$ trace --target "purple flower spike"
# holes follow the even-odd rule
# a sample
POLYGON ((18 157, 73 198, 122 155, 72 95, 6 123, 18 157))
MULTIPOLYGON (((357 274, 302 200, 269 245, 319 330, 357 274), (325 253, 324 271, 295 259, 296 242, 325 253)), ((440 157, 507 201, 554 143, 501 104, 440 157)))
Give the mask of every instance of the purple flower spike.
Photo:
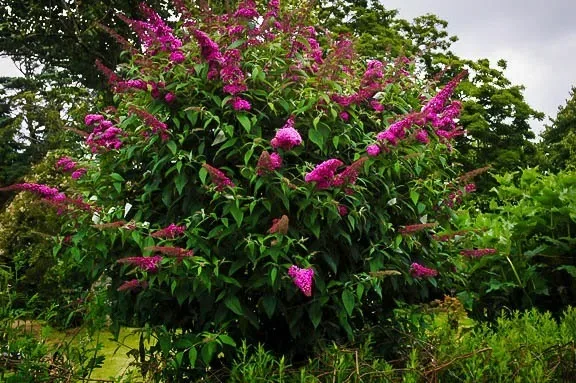
POLYGON ((292 279, 294 283, 302 292, 305 296, 310 297, 312 296, 312 288, 313 282, 314 272, 313 268, 301 269, 293 264, 288 270, 288 274, 292 279))

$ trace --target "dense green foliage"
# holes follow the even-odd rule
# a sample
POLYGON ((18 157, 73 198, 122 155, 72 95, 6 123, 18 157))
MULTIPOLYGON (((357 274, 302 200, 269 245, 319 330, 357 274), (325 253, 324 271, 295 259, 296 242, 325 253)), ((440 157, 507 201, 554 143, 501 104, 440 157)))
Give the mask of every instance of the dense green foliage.
MULTIPOLYGON (((233 346, 242 339, 293 355, 308 355, 321 339, 353 339, 358 330, 377 323, 390 312, 394 299, 420 301, 451 285, 453 253, 441 252, 426 231, 447 224, 452 204, 460 202, 465 185, 452 180, 457 169, 450 165, 448 142, 441 134, 458 134, 452 121, 460 105, 447 100, 463 73, 434 97, 433 84, 424 83, 410 73, 409 60, 400 59, 388 64, 358 60, 348 40, 318 33, 306 24, 305 8, 280 14, 270 4, 267 17, 257 29, 245 15, 221 17, 204 11, 192 30, 178 29, 185 44, 180 48, 171 32, 163 32, 173 46, 159 49, 153 35, 140 35, 147 49, 142 53, 133 51, 130 63, 109 79, 116 93, 117 108, 86 117, 86 124, 95 131, 86 141, 92 150, 88 173, 68 192, 79 191, 86 201, 94 202, 88 214, 73 210, 62 237, 71 236, 71 246, 63 242, 58 253, 68 265, 82 270, 87 277, 108 287, 112 320, 146 327, 158 341, 150 350, 142 350, 143 368, 156 378, 174 376, 184 379, 200 371, 193 368, 210 365, 221 351, 226 357, 234 355, 233 346), (272 147, 283 160, 280 167, 267 158, 272 147), (104 125, 115 132, 107 136, 97 129, 104 125), (375 145, 377 131, 389 134, 375 145), (428 118, 445 118, 432 126, 428 118), (437 286, 438 271, 445 286, 437 286), (182 53, 182 58, 172 59, 175 51, 182 53), (237 36, 228 31, 241 26, 237 36), (417 261, 438 270, 422 268, 417 261), (374 104, 386 105, 384 112, 374 104)), ((150 10, 143 9, 151 22, 166 27, 150 10)))
MULTIPOLYGON (((535 311, 502 317, 501 309, 550 309, 556 314, 575 302, 573 243, 576 177, 570 170, 544 175, 537 168, 506 173, 537 158, 528 121, 542 116, 525 103, 522 90, 504 77, 506 62, 470 61, 453 55, 446 22, 428 14, 409 23, 375 1, 309 3, 241 2, 236 6, 198 2, 194 6, 154 4, 162 16, 173 15, 170 27, 152 8, 121 2, 36 7, 35 2, 11 5, 0 32, 14 34, 17 22, 29 22, 31 34, 47 33, 24 52, 18 42, 29 41, 29 32, 0 43, 0 47, 28 69, 25 78, 1 80, 0 136, 8 144, 0 149, 0 187, 6 200, 21 190, 0 216, 0 276, 10 276, 10 290, 4 282, 1 299, 10 298, 0 318, 2 339, 10 337, 9 351, 25 350, 27 361, 1 369, 16 382, 28 369, 44 379, 58 363, 42 357, 50 348, 17 330, 20 312, 64 326, 82 323, 90 328, 139 326, 141 345, 130 353, 142 375, 152 381, 187 381, 194 378, 281 381, 511 381, 555 382, 574 373, 574 310, 567 310, 560 324, 535 311), (488 168, 461 175, 462 168, 471 169, 491 163, 495 187, 474 202, 466 197, 477 189, 472 180, 488 168), (109 29, 112 6, 125 11, 120 25, 109 29), (106 62, 97 76, 91 63, 96 57, 106 62), (447 294, 458 297, 416 306, 447 294), (52 25, 50 15, 62 16, 61 26, 52 25), (67 41, 71 44, 54 54, 50 53, 67 41), (91 54, 69 56, 86 48, 91 54), (22 177, 33 162, 32 176, 22 177), (103 88, 96 93, 80 86, 103 88)), ((573 96, 544 135, 545 168, 559 170, 572 165, 573 96)), ((75 359, 62 368, 74 378, 87 374, 100 360, 95 349, 91 359, 75 359)))
POLYGON ((479 314, 485 309, 494 314, 502 307, 529 309, 535 307, 557 311, 568 305, 574 305, 576 301, 574 296, 576 271, 574 264, 574 244, 576 197, 576 175, 572 172, 562 172, 556 175, 543 175, 536 169, 526 169, 521 172, 509 173, 495 177, 499 185, 495 188, 489 201, 485 201, 486 208, 482 213, 474 208, 460 211, 452 222, 462 234, 453 240, 457 243, 472 240, 481 247, 496 248, 497 252, 472 262, 460 265, 459 271, 468 282, 460 296, 469 308, 474 307, 479 314))

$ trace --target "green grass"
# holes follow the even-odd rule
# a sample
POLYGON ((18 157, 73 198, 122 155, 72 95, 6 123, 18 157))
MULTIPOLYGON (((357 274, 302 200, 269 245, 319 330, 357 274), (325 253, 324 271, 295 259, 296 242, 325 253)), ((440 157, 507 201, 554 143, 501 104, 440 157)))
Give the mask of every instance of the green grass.
MULTIPOLYGON (((96 379, 108 379, 113 380, 126 375, 131 370, 129 363, 135 359, 127 354, 130 350, 138 348, 139 336, 136 329, 126 328, 121 329, 118 341, 114 341, 112 333, 105 331, 95 334, 89 339, 87 333, 81 330, 61 332, 46 326, 42 330, 42 336, 46 339, 48 344, 68 343, 69 341, 73 345, 77 345, 81 342, 86 342, 89 347, 100 343, 101 347, 98 351, 98 355, 104 356, 105 358, 102 366, 93 370, 90 377, 96 379)), ((141 377, 137 372, 132 378, 141 377)))

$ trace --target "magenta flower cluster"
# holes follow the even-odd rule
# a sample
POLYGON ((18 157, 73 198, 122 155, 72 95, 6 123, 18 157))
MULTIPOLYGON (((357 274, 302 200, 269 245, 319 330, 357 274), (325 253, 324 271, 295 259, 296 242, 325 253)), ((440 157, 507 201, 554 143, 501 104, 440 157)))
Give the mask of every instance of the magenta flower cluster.
POLYGON ((291 116, 286 122, 284 126, 276 132, 275 136, 270 142, 271 146, 275 149, 280 148, 284 150, 290 150, 294 147, 302 144, 302 139, 298 131, 294 128, 295 120, 294 116, 291 116))
POLYGON ((71 173, 72 179, 76 180, 82 177, 88 171, 84 168, 77 168, 77 163, 69 157, 65 156, 59 159, 56 164, 56 168, 62 171, 67 173, 71 173))
POLYGON ((293 282, 301 291, 305 296, 310 297, 312 296, 312 287, 313 283, 314 271, 312 268, 302 269, 292 264, 288 271, 288 275, 292 278, 293 282))
MULTIPOLYGON (((321 163, 315 167, 315 169, 305 175, 305 182, 315 182, 318 189, 326 189, 332 187, 344 187, 354 185, 359 175, 360 170, 362 166, 367 159, 365 156, 361 158, 345 168, 341 173, 335 174, 338 168, 343 165, 343 162, 337 159, 330 159, 321 163)), ((345 191, 349 194, 353 192, 351 189, 345 191)))
POLYGON ((144 271, 151 272, 157 272, 159 264, 163 258, 158 255, 157 256, 145 257, 128 257, 117 260, 118 263, 132 265, 137 267, 144 271))
POLYGON ((465 257, 476 258, 483 257, 483 256, 495 254, 497 250, 493 248, 485 248, 483 249, 470 249, 463 250, 459 253, 465 257))
POLYGON ((446 106, 448 100, 461 80, 463 79, 467 72, 463 71, 453 79, 435 96, 423 107, 421 112, 417 113, 413 113, 391 124, 387 129, 377 134, 376 138, 378 143, 367 146, 367 153, 371 156, 378 156, 387 145, 396 146, 401 140, 405 139, 412 126, 421 127, 414 133, 414 138, 418 141, 424 144, 428 144, 430 140, 428 133, 423 127, 427 124, 431 125, 440 140, 447 142, 464 133, 463 129, 457 128, 455 119, 459 116, 461 109, 461 102, 455 101, 446 106))
POLYGON ((430 268, 428 268, 418 263, 415 262, 411 264, 410 268, 410 272, 413 277, 420 279, 424 278, 435 277, 438 275, 438 271, 430 268))
POLYGON ((185 56, 180 50, 182 45, 182 41, 175 37, 173 31, 153 9, 143 3, 139 6, 141 11, 146 17, 147 21, 138 21, 132 20, 122 17, 132 28, 138 35, 145 50, 151 55, 155 55, 160 51, 170 53, 169 59, 174 63, 180 63, 185 60, 185 56))
POLYGON ((343 162, 337 159, 330 159, 323 162, 316 166, 314 170, 305 175, 305 182, 315 182, 318 189, 326 189, 332 186, 336 171, 339 167, 343 165, 343 162))
POLYGON ((275 170, 280 168, 282 165, 282 160, 281 156, 277 153, 273 153, 271 154, 266 151, 263 151, 258 161, 256 170, 258 175, 261 176, 269 173, 275 170))
POLYGON ((186 229, 186 226, 179 226, 172 223, 173 224, 171 224, 165 228, 158 230, 151 234, 152 237, 157 238, 162 238, 173 239, 179 236, 183 235, 186 229))
POLYGON ((164 122, 159 121, 155 116, 144 110, 136 107, 131 107, 129 112, 136 115, 142 119, 146 125, 150 127, 152 131, 152 133, 160 135, 162 141, 165 141, 169 139, 169 135, 168 131, 167 126, 164 122))
POLYGON ((28 191, 38 195, 40 197, 58 201, 62 201, 66 199, 65 194, 61 192, 57 189, 43 184, 29 183, 20 183, 22 184, 17 184, 1 189, 2 190, 17 190, 28 191))
POLYGON ((148 282, 143 280, 144 281, 141 281, 137 279, 131 279, 133 280, 126 281, 120 285, 117 289, 118 292, 127 291, 133 292, 138 291, 142 289, 146 289, 148 286, 148 282))
POLYGON ((122 142, 120 137, 124 136, 124 132, 119 128, 115 127, 111 121, 105 120, 103 116, 90 114, 85 117, 85 122, 87 126, 95 126, 93 130, 86 139, 86 144, 90 147, 92 152, 94 153, 103 148, 108 150, 113 149, 118 149, 122 147, 122 142))
POLYGON ((218 169, 207 164, 202 165, 207 171, 210 176, 212 183, 216 185, 216 190, 221 192, 227 187, 235 187, 235 185, 223 172, 218 169))
POLYGON ((260 17, 260 15, 257 10, 256 7, 255 2, 252 0, 246 0, 239 4, 239 6, 233 16, 238 18, 255 19, 259 17, 260 17))

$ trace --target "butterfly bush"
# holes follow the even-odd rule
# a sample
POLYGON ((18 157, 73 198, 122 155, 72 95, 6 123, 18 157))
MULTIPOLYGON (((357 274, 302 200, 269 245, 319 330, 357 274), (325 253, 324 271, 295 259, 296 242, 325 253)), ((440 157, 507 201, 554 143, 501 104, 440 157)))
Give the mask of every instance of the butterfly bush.
MULTIPOLYGON (((147 6, 141 7, 141 20, 118 16, 134 30, 135 45, 125 47, 131 58, 116 71, 97 63, 115 95, 116 105, 85 116, 86 154, 92 161, 83 180, 72 185, 93 208, 85 211, 55 188, 27 183, 17 186, 52 202, 61 200, 79 212, 62 231, 62 238, 71 237, 75 247, 61 245, 58 256, 79 264, 92 279, 110 277, 110 319, 133 326, 151 326, 160 339, 174 339, 174 343, 150 345, 146 352, 169 360, 178 354, 182 364, 165 362, 166 369, 189 378, 196 367, 208 365, 219 350, 243 339, 288 351, 307 350, 319 339, 352 339, 360 329, 377 324, 392 306, 381 304, 407 295, 413 301, 427 298, 431 289, 438 294, 451 283, 454 262, 462 262, 460 244, 453 238, 437 242, 435 234, 452 231, 450 201, 466 197, 471 179, 456 179, 458 171, 449 160, 451 140, 464 133, 457 123, 462 104, 451 99, 466 73, 462 72, 445 85, 427 82, 416 74, 412 58, 392 57, 380 61, 361 58, 354 51, 354 42, 345 36, 335 36, 308 23, 309 9, 289 6, 286 10, 278 0, 266 2, 243 1, 228 13, 218 14, 200 4, 188 9, 182 0, 175 4, 180 19, 169 23, 147 6)), ((73 158, 58 165, 70 170, 73 158)))

